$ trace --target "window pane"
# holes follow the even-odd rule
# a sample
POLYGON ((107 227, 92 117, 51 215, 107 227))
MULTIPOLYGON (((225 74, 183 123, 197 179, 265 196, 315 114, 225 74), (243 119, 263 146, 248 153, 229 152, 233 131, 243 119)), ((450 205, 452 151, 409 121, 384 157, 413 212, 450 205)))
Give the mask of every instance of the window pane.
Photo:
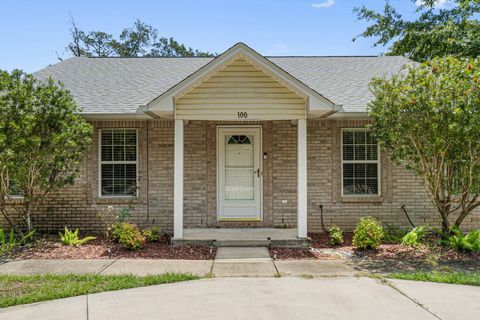
POLYGON ((378 179, 368 179, 366 180, 367 184, 367 190, 366 190, 368 194, 378 194, 378 179))
POLYGON ((113 143, 112 130, 102 130, 101 133, 101 144, 104 145, 112 145, 113 143))
POLYGON ((104 195, 113 195, 113 180, 106 179, 102 179, 101 194, 104 195))
POLYGON ((354 142, 354 135, 353 131, 343 131, 343 144, 353 144, 354 142))
POLYGON ((134 146, 136 145, 136 130, 125 130, 125 145, 134 146))
POLYGON ((113 165, 111 164, 102 164, 101 167, 101 175, 102 179, 113 179, 113 165))
POLYGON ((367 164, 367 170, 366 177, 369 178, 376 178, 378 177, 377 172, 378 167, 376 163, 371 163, 367 164))
POLYGON ((113 137, 114 145, 121 146, 125 145, 124 144, 124 131, 122 130, 115 130, 113 134, 113 137))
POLYGON ((136 195, 136 180, 126 180, 126 195, 128 195, 132 196, 136 195))
POLYGON ((125 180, 121 179, 123 180, 114 180, 113 189, 114 187, 114 195, 125 195, 125 180))
POLYGON ((344 145, 343 148, 343 160, 354 160, 354 146, 352 145, 344 145))
POLYGON ((366 165, 363 163, 358 163, 354 164, 354 177, 357 178, 365 178, 366 174, 366 165))
POLYGON ((126 146, 125 149, 125 160, 128 161, 136 161, 136 146, 126 146))
POLYGON ((356 179, 354 180, 355 194, 366 194, 366 180, 364 179, 356 179))
POLYGON ((353 179, 344 179, 343 182, 343 194, 346 195, 353 195, 354 193, 354 186, 353 179))
POLYGON ((377 145, 368 145, 367 148, 367 160, 377 160, 378 156, 377 145))
POLYGON ((365 160, 366 158, 366 146, 364 145, 355 145, 355 160, 365 160))
POLYGON ((101 153, 101 161, 112 161, 113 159, 113 147, 111 146, 103 146, 102 144, 101 153))
POLYGON ((354 176, 354 164, 348 163, 347 164, 343 164, 343 177, 346 178, 353 178, 354 176))
POLYGON ((122 180, 122 182, 125 178, 125 165, 123 164, 115 164, 114 167, 113 172, 113 176, 115 181, 120 180, 122 180))
POLYGON ((136 180, 136 164, 127 164, 125 168, 125 178, 127 179, 131 179, 136 180))
POLYGON ((366 140, 365 138, 366 136, 366 132, 364 131, 355 131, 355 144, 365 144, 366 140))
POLYGON ((114 146, 113 148, 114 156, 113 160, 116 161, 124 161, 125 159, 125 147, 123 146, 114 146))

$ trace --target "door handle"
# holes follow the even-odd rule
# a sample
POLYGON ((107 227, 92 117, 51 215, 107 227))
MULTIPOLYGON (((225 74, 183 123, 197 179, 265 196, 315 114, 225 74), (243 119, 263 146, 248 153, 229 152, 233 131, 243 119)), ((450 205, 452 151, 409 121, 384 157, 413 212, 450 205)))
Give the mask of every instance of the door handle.
POLYGON ((258 178, 260 178, 260 169, 258 169, 253 172, 256 173, 258 178))

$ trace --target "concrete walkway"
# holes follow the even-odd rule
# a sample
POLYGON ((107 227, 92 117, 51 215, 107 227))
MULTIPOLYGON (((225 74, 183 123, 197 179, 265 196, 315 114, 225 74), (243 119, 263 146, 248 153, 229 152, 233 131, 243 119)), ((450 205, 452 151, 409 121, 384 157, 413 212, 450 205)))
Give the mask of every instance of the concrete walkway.
POLYGON ((369 278, 344 277, 307 279, 298 277, 277 278, 216 278, 101 293, 15 307, 0 309, 0 319, 65 319, 66 314, 69 320, 124 319, 210 319, 304 319, 440 319, 479 319, 480 313, 480 288, 474 287, 420 282, 398 281, 384 282, 369 278))

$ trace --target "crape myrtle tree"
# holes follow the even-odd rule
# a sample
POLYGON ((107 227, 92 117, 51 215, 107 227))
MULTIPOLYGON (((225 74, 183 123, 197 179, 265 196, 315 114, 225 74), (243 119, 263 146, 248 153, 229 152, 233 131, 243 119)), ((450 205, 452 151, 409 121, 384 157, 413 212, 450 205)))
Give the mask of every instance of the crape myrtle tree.
POLYGON ((454 55, 458 57, 476 57, 480 55, 480 22, 478 18, 480 11, 480 0, 452 0, 448 1, 428 0, 410 0, 417 5, 417 15, 415 19, 407 19, 386 0, 382 13, 363 6, 355 9, 359 20, 364 20, 371 23, 356 39, 360 37, 375 38, 374 46, 388 46, 387 55, 401 55, 422 63, 433 58, 449 55, 454 55))
POLYGON ((59 83, 50 78, 44 81, 39 81, 31 75, 16 70, 10 73, 0 70, 0 210, 6 221, 18 231, 22 229, 33 230, 32 219, 45 197, 57 189, 73 183, 79 172, 79 166, 92 141, 92 127, 79 115, 79 111, 70 93, 59 83), (16 226, 11 216, 12 210, 18 211, 25 223, 25 228, 20 228, 16 226), (20 199, 13 198, 21 195, 20 199))
POLYGON ((377 138, 381 147, 389 151, 395 163, 412 171, 422 178, 441 219, 443 232, 448 232, 452 223, 459 227, 464 220, 480 203, 480 59, 447 57, 434 59, 419 66, 408 66, 404 72, 390 78, 375 78, 370 85, 375 98, 368 106, 373 123, 370 127, 373 133, 377 138))

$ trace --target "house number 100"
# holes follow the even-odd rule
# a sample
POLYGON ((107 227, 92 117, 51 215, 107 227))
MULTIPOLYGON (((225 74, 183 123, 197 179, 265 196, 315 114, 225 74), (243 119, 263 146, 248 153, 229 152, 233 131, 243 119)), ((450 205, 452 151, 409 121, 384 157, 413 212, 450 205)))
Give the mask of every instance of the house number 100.
POLYGON ((240 119, 244 119, 248 118, 248 116, 247 112, 238 112, 238 118, 240 119))

